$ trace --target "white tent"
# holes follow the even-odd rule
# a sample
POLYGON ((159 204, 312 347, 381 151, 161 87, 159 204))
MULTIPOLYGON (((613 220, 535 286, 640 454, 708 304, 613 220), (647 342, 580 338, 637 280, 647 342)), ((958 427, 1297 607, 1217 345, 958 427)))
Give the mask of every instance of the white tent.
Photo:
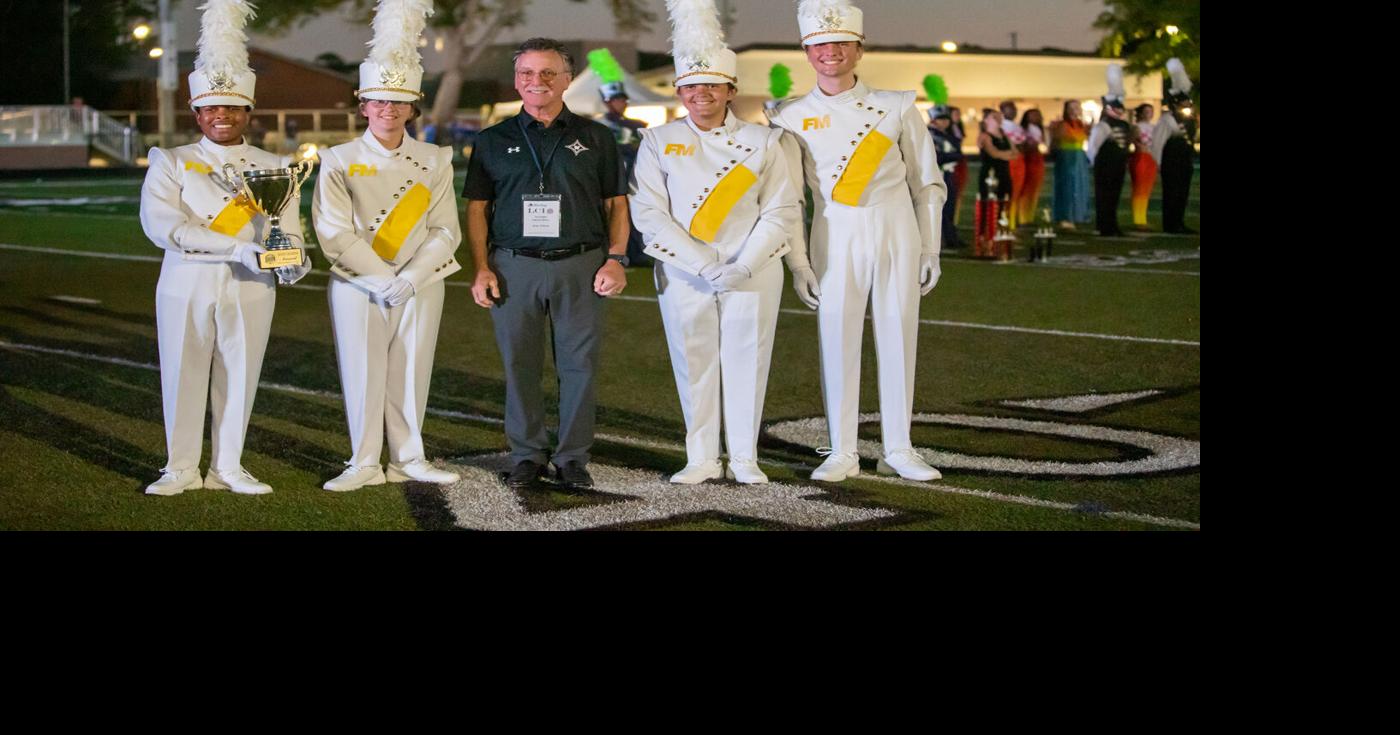
MULTIPOLYGON (((591 68, 587 68, 574 79, 564 94, 564 102, 573 113, 588 116, 602 115, 606 110, 600 95, 601 82, 591 68)), ((630 74, 624 74, 624 87, 631 105, 663 105, 676 102, 672 96, 659 96, 641 84, 630 74)))

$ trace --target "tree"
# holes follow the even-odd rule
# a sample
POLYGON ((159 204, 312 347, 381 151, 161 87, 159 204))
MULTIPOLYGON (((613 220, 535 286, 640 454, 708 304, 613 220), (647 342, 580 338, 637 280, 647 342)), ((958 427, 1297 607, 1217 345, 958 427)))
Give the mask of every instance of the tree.
MULTIPOLYGON (((434 15, 428 17, 428 26, 442 32, 445 70, 427 120, 440 126, 450 120, 457 107, 460 91, 467 71, 502 30, 522 24, 526 18, 525 9, 531 0, 434 0, 434 15)), ((373 14, 374 0, 283 0, 276 3, 263 3, 253 23, 253 28, 276 33, 317 14, 350 5, 356 15, 369 22, 373 14)), ((633 36, 649 29, 657 16, 646 8, 646 0, 605 0, 614 16, 616 30, 620 35, 633 36)), ((588 0, 569 0, 580 3, 588 0)))
MULTIPOLYGON (((7 72, 0 76, 0 103, 61 105, 69 102, 64 96, 63 15, 64 3, 54 0, 42 2, 0 2, 0 64, 7 72)), ((83 97, 89 106, 107 107, 114 94, 113 73, 134 64, 148 63, 130 32, 137 20, 153 18, 155 3, 147 0, 69 0, 69 51, 71 95, 83 97)))
POLYGON ((1127 72, 1142 74, 1162 71, 1170 57, 1179 57, 1193 82, 1192 96, 1200 103, 1200 0, 1105 0, 1108 9, 1096 19, 1093 26, 1106 32, 1099 49, 1102 55, 1125 58, 1127 72), (1176 29, 1173 34, 1168 26, 1176 29))

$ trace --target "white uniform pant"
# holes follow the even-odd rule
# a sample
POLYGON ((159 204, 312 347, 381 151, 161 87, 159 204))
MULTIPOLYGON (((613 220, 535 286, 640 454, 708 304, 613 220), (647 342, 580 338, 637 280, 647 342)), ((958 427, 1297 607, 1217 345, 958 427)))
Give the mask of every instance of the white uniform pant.
POLYGON ((156 290, 156 314, 164 419, 168 456, 167 471, 198 469, 201 457, 206 403, 212 408, 210 468, 219 471, 236 471, 241 465, 241 458, 275 306, 276 291, 269 278, 257 278, 237 264, 166 261, 156 290))
POLYGON ((442 280, 424 287, 405 303, 393 308, 372 299, 367 291, 333 275, 328 287, 336 351, 352 449, 351 464, 357 466, 379 465, 387 425, 390 461, 399 464, 424 458, 422 432, 445 290, 442 280))
POLYGON ((920 296, 918 280, 920 237, 912 205, 907 199, 888 204, 853 208, 829 205, 813 223, 811 259, 820 283, 821 297, 818 313, 823 388, 831 448, 837 453, 856 453, 857 445, 861 353, 867 302, 871 306, 878 370, 878 382, 883 444, 886 453, 912 447, 910 437, 920 296))
POLYGON ((781 263, 769 265, 733 291, 716 295, 707 280, 660 262, 655 270, 658 299, 668 341, 670 356, 686 427, 686 447, 689 464, 720 458, 721 406, 728 454, 731 460, 754 460, 757 456, 757 445, 783 280, 781 263))

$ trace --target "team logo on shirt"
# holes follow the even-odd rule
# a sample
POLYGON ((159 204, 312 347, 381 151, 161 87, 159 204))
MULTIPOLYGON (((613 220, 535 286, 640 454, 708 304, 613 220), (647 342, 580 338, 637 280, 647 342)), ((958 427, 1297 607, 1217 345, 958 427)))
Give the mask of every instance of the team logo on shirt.
POLYGON ((589 149, 576 139, 575 141, 566 147, 566 148, 574 153, 576 157, 583 152, 589 149))
POLYGON ((820 117, 803 118, 802 123, 802 130, 806 131, 810 129, 824 129, 830 127, 830 114, 820 117))
POLYGON ((695 147, 693 144, 688 146, 685 145, 672 143, 665 146, 663 155, 667 155, 690 156, 694 154, 695 147))
POLYGON ((377 176, 377 165, 353 164, 348 168, 348 175, 352 177, 355 176, 377 176))
POLYGON ((521 147, 516 146, 514 147, 508 147, 506 152, 509 154, 521 152, 521 147))

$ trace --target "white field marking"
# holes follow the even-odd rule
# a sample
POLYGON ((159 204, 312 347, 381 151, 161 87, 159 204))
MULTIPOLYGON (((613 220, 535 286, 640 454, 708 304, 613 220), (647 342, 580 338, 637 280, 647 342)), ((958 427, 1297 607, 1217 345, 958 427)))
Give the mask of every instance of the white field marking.
POLYGON ((1037 409, 1069 413, 1081 413, 1132 400, 1162 394, 1161 390, 1151 389, 1141 391, 1104 394, 1094 393, 1045 399, 1005 400, 998 402, 1002 405, 1037 409))
MULTIPOLYGON (((877 482, 952 494, 970 496, 998 502, 1026 505, 1078 512, 1079 505, 1024 496, 947 485, 910 481, 903 478, 864 474, 860 477, 877 482)), ((158 371, 159 365, 62 349, 11 343, 0 339, 0 347, 65 356, 109 364, 158 371)), ((684 454, 684 445, 613 434, 595 434, 595 439, 644 448, 684 454)), ((1107 517, 1136 521, 1160 526, 1200 529, 1200 525, 1194 522, 1127 512, 1110 511, 1101 514, 1107 517)), ((342 395, 334 392, 309 389, 283 384, 260 382, 260 387, 276 391, 341 400, 342 395)), ((434 415, 502 426, 503 418, 466 413, 429 407, 426 412, 434 415)), ((801 463, 763 460, 760 464, 790 468, 795 471, 811 471, 812 466, 801 463)))
MULTIPOLYGON (((1164 339, 1034 328, 926 319, 920 319, 922 325, 980 329, 1044 335, 1100 339, 1140 343, 1168 344, 1199 347, 1200 341, 1164 339)), ((0 243, 0 249, 88 257, 93 257, 148 262, 158 262, 163 259, 159 256, 144 256, 37 247, 0 243)), ((609 298, 616 300, 656 303, 656 297, 617 295, 609 298)), ((817 312, 805 309, 781 309, 782 313, 815 316, 817 312)), ((447 281, 446 286, 465 288, 470 288, 471 284, 464 281, 447 281)), ((322 290, 322 287, 302 286, 306 290, 322 290)), ((313 270, 312 274, 327 275, 327 271, 313 270)))
POLYGON ((0 182, 0 188, 22 188, 43 187, 90 187, 113 186, 141 186, 143 179, 108 179, 104 180, 63 180, 0 182))
POLYGON ((1013 266, 1098 272, 1103 273, 1128 273, 1158 275, 1168 275, 1200 277, 1200 272, 1156 269, 1090 266, 1050 263, 1043 262, 1031 263, 1016 260, 1010 261, 964 260, 954 260, 944 261, 945 265, 949 263, 961 263, 981 265, 1013 266))
POLYGON ((18 198, 0 198, 0 206, 15 207, 56 206, 83 206, 93 204, 123 204, 139 202, 139 197, 127 196, 97 196, 93 197, 58 198, 40 199, 18 198))
MULTIPOLYGON (((1200 442, 1143 431, 1124 430, 1101 426, 1030 420, 993 416, 978 416, 954 414, 916 413, 911 417, 914 424, 932 424, 1027 433, 1125 445, 1148 451, 1148 456, 1140 459, 1084 462, 1026 460, 1008 457, 973 455, 922 448, 915 449, 931 466, 1015 474, 1108 477, 1189 469, 1200 467, 1200 442)), ((827 444, 828 431, 823 417, 784 421, 768 426, 766 432, 773 437, 811 449, 827 444)), ((881 457, 884 451, 877 441, 859 439, 855 450, 863 457, 873 459, 881 457)), ((859 414, 858 423, 878 423, 880 413, 859 414)))
POLYGON ((599 462, 589 465, 595 480, 593 491, 615 496, 616 502, 535 513, 525 510, 518 494, 500 481, 499 474, 510 469, 511 463, 508 453, 464 457, 447 465, 460 473, 462 479, 443 490, 448 506, 459 526, 484 530, 579 530, 661 520, 697 513, 708 512, 814 528, 894 517, 897 512, 882 508, 862 508, 835 504, 820 497, 826 494, 819 486, 776 483, 759 486, 717 484, 677 485, 669 483, 665 474, 652 471, 627 468, 599 462))
POLYGON ((16 215, 42 217, 76 217, 99 218, 132 220, 134 224, 137 216, 128 214, 104 213, 78 212, 37 212, 18 209, 20 210, 0 210, 0 215, 16 215))
POLYGON ((162 261, 162 256, 154 256, 113 253, 107 253, 88 251, 0 243, 0 250, 8 250, 48 254, 66 255, 78 257, 87 257, 144 262, 158 262, 162 261))
POLYGON ((56 301, 84 305, 97 305, 102 303, 101 300, 83 297, 67 295, 54 295, 49 298, 56 301))

